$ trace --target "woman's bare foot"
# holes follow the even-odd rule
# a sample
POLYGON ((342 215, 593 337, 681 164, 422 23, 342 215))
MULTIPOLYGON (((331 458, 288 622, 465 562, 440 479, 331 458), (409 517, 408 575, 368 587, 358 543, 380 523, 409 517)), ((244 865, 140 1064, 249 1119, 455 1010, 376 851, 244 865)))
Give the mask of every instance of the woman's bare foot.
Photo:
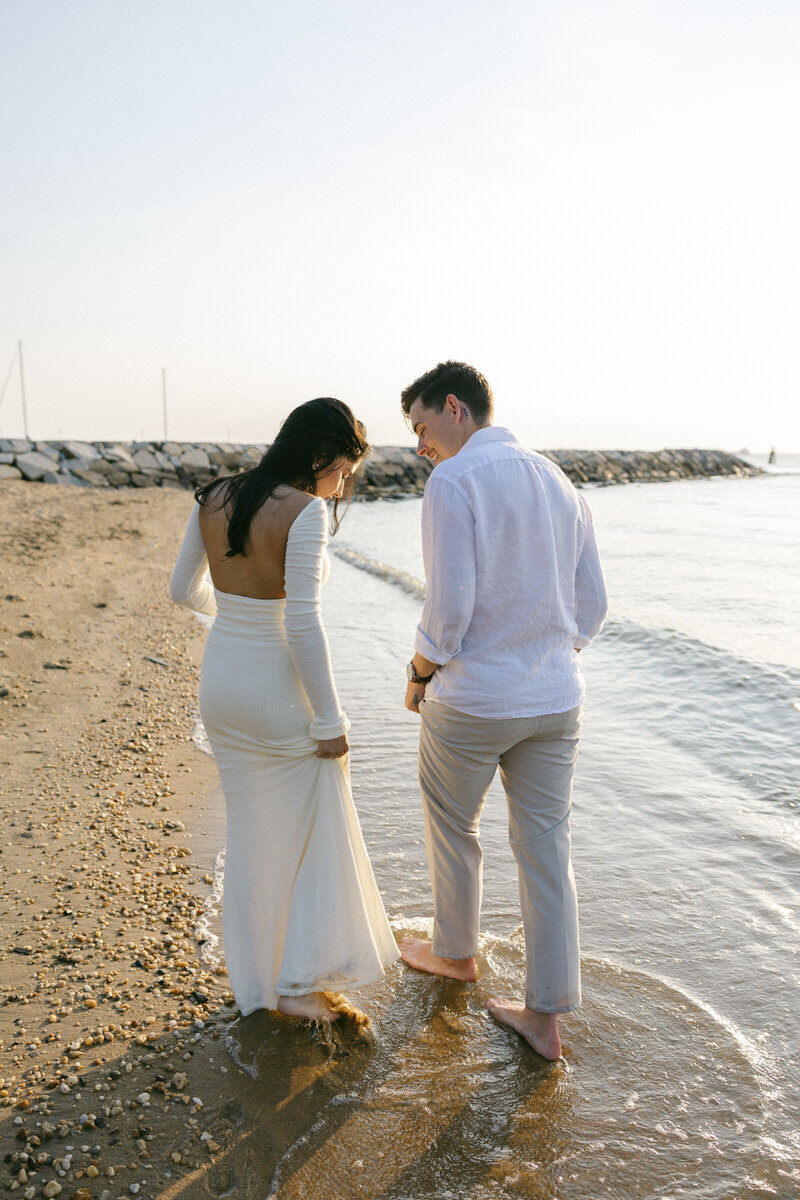
POLYGON ((537 1012, 518 1002, 502 1000, 494 997, 487 1000, 487 1009, 495 1020, 507 1025, 521 1035, 538 1054, 553 1062, 562 1056, 562 1048, 558 1028, 558 1014, 537 1012))
POLYGON ((343 994, 334 992, 314 992, 303 995, 293 996, 278 996, 277 1009, 281 1014, 315 1022, 333 1022, 343 1018, 354 1026, 360 1035, 369 1035, 370 1019, 363 1011, 355 1007, 343 994))
POLYGON ((433 954, 431 943, 423 939, 406 937, 398 942, 402 960, 413 968, 433 974, 466 982, 474 982, 478 977, 477 966, 474 957, 462 959, 441 957, 433 954))
POLYGON ((292 996, 278 996, 277 1007, 278 1011, 284 1015, 291 1016, 313 1021, 326 1021, 331 1022, 338 1019, 341 1010, 337 1011, 330 1002, 327 992, 312 992, 304 995, 292 996))
POLYGON ((354 1028, 364 1040, 370 1040, 372 1036, 369 1032, 371 1022, 366 1013, 356 1007, 342 993, 327 992, 321 993, 337 1018, 341 1017, 354 1028))

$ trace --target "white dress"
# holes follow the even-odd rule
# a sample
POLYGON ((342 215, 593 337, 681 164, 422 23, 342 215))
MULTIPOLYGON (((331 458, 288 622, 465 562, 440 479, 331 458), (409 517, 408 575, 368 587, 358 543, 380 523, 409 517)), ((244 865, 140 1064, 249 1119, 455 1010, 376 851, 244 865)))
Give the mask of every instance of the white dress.
POLYGON ((170 597, 187 607, 216 617, 205 647, 200 688, 200 712, 219 772, 226 801, 227 828, 223 907, 224 952, 231 987, 242 1014, 277 1006, 277 997, 351 988, 376 980, 399 955, 373 875, 352 797, 347 759, 316 758, 317 741, 342 735, 350 724, 339 706, 320 609, 320 589, 328 573, 326 505, 314 497, 290 526, 285 557, 285 599, 254 599, 217 591, 207 578, 207 559, 195 505, 171 580, 170 597))

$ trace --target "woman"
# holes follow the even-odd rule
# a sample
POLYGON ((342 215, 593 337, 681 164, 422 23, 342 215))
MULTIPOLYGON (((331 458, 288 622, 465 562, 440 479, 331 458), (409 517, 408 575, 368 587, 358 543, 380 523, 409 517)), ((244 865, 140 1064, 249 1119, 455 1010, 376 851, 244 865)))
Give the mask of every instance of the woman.
POLYGON ((320 588, 328 573, 326 500, 333 499, 332 532, 338 529, 338 500, 352 492, 354 472, 369 450, 364 428, 343 402, 323 397, 299 406, 284 422, 276 439, 255 468, 200 487, 171 581, 170 598, 192 610, 217 616, 205 648, 200 689, 200 711, 219 771, 226 800, 227 834, 223 908, 225 961, 234 996, 243 1015, 263 1007, 306 1019, 330 1021, 351 1009, 338 991, 375 980, 398 954, 371 869, 351 795, 348 768, 347 718, 339 706, 320 609, 320 588))

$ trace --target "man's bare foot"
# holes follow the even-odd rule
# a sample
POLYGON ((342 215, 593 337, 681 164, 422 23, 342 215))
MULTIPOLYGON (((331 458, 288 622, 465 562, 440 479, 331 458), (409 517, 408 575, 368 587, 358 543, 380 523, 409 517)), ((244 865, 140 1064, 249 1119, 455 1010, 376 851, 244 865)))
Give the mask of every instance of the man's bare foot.
POLYGON ((284 1015, 291 1016, 313 1021, 326 1021, 331 1022, 339 1018, 340 1013, 330 1004, 327 993, 321 992, 313 992, 304 995, 292 996, 278 996, 277 1007, 278 1011, 284 1015))
POLYGON ((441 957, 433 954, 431 943, 423 939, 406 937, 398 942, 402 960, 413 968, 433 974, 466 982, 474 982, 478 977, 477 966, 474 957, 461 959, 441 957))
POLYGON ((537 1053, 550 1061, 554 1061, 561 1057, 562 1049, 558 1028, 558 1014, 537 1012, 518 1002, 502 1000, 494 997, 487 1000, 487 1008, 491 1015, 499 1022, 507 1025, 520 1034, 537 1053))

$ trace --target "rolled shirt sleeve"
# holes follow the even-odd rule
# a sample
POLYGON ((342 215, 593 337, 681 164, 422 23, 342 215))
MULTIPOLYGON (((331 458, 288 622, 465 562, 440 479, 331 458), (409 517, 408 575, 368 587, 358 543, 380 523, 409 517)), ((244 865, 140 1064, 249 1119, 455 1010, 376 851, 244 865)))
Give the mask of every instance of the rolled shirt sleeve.
POLYGON ((578 632, 573 644, 577 650, 589 645, 602 628, 608 609, 608 597, 595 537, 592 515, 583 497, 578 496, 585 521, 585 536, 576 567, 575 580, 576 617, 578 632))
POLYGON ((415 650, 430 661, 443 666, 459 652, 474 611, 477 576, 475 518, 469 501, 460 488, 447 480, 436 477, 435 471, 427 481, 422 508, 422 544, 427 593, 422 615, 415 637, 415 650))

